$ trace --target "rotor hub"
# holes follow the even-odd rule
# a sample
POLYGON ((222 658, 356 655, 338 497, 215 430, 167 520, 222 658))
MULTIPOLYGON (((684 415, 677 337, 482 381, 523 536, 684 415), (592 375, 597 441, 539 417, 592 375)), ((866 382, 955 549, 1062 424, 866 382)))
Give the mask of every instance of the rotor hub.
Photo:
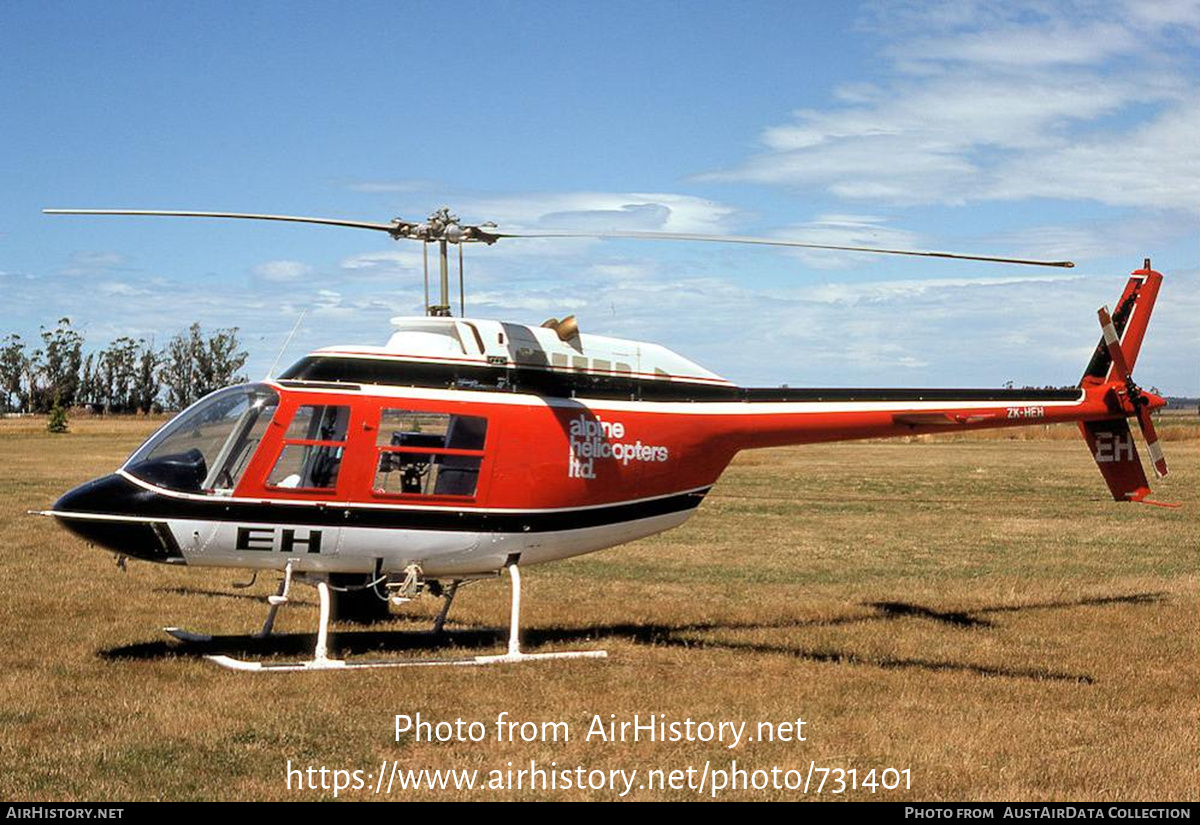
POLYGON ((425 242, 439 242, 458 244, 477 242, 491 245, 499 238, 494 232, 496 225, 490 222, 479 225, 462 225, 460 218, 447 207, 441 207, 433 212, 426 220, 418 223, 409 222, 399 218, 394 218, 388 233, 396 240, 407 239, 425 242))

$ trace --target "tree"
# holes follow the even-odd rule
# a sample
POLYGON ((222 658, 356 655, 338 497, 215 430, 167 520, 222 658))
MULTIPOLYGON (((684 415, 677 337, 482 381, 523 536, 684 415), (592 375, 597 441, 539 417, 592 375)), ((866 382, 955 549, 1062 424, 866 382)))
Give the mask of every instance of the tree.
POLYGON ((49 411, 49 415, 47 423, 47 431, 53 434, 63 434, 68 432, 68 417, 67 412, 61 403, 60 398, 56 395, 49 411))
POLYGON ((196 354, 202 343, 199 324, 193 324, 190 330, 178 333, 170 339, 163 354, 163 361, 160 374, 162 383, 166 392, 166 407, 173 410, 180 410, 190 405, 196 398, 196 354))
POLYGON ((22 391, 29 368, 29 360, 24 351, 24 344, 19 334, 8 334, 0 345, 0 411, 7 412, 25 410, 27 398, 22 391))
POLYGON ((56 404, 65 409, 78 403, 104 413, 150 412, 165 408, 180 410, 213 390, 246 380, 240 372, 249 356, 240 346, 237 328, 218 329, 206 338, 198 322, 172 337, 165 348, 159 351, 151 341, 120 336, 103 349, 83 355, 83 336, 73 329, 69 318, 63 317, 54 329, 41 328, 42 348, 27 354, 20 336, 12 333, 0 340, 0 412, 19 411, 47 412, 56 404))
POLYGON ((248 352, 239 350, 237 335, 238 327, 216 330, 197 352, 197 397, 201 397, 217 389, 246 380, 243 376, 238 374, 248 357, 248 352))
POLYGON ((71 327, 71 321, 67 316, 59 319, 55 329, 49 330, 43 327, 40 334, 44 350, 40 350, 38 391, 34 401, 37 412, 49 410, 55 402, 67 408, 74 404, 79 386, 83 339, 81 335, 71 327))
POLYGON ((97 406, 94 365, 97 357, 95 353, 88 353, 84 359, 80 375, 79 387, 76 398, 76 403, 82 406, 89 407, 97 406))
POLYGON ((133 398, 133 405, 140 412, 148 414, 154 410, 158 405, 157 399, 160 388, 159 368, 162 360, 162 355, 144 340, 139 340, 138 345, 139 350, 138 361, 133 398))
POLYGON ((134 397, 138 362, 138 344, 126 335, 113 340, 103 354, 104 411, 108 413, 113 412, 130 412, 135 410, 134 397))
POLYGON ((166 392, 166 407, 176 410, 182 409, 213 390, 245 380, 239 373, 248 357, 248 353, 240 349, 236 328, 218 329, 206 341, 199 323, 193 323, 190 328, 173 336, 162 354, 161 382, 166 392))

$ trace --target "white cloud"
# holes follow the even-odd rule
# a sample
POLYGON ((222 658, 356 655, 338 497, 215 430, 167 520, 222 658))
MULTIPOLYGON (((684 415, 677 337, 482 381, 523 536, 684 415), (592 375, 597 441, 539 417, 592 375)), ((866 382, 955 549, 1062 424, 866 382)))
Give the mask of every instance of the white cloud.
POLYGON ((112 268, 125 265, 128 259, 119 252, 107 251, 78 251, 71 254, 70 259, 72 265, 96 268, 112 268))
POLYGON ((1150 255, 1174 238, 1186 236, 1195 232, 1195 219, 1183 213, 1136 215, 1075 223, 1051 224, 992 234, 983 243, 995 248, 1010 250, 1016 256, 1043 259, 1084 261, 1115 258, 1133 268, 1140 263, 1140 258, 1129 258, 1130 254, 1150 255))
POLYGON ((1193 42, 1200 34, 1200 5, 1193 0, 1155 0, 1155 2, 1144 2, 1144 0, 1127 0, 1122 5, 1129 19, 1151 29, 1156 29, 1169 25, 1180 25, 1190 32, 1193 42))
POLYGON ((147 290, 122 282, 104 282, 97 285, 96 289, 102 293, 113 296, 119 296, 122 298, 129 298, 138 297, 150 294, 147 290))
MULTIPOLYGON (((455 211, 464 223, 495 222, 501 230, 522 231, 578 229, 583 231, 630 230, 686 233, 729 234, 739 213, 734 207, 704 198, 674 193, 565 192, 494 195, 464 195, 454 197, 455 211)), ((506 238, 490 247, 470 243, 465 248, 466 267, 472 283, 488 285, 494 277, 526 281, 540 277, 540 270, 570 261, 577 264, 580 254, 598 247, 599 241, 587 238, 506 238)), ((420 244, 402 241, 394 250, 364 252, 343 258, 339 267, 359 278, 396 278, 420 280, 424 265, 420 244)), ((438 267, 437 250, 435 245, 428 250, 431 280, 436 281, 438 267)), ((451 250, 452 277, 457 280, 457 252, 451 250)))
POLYGON ((1059 18, 1032 25, 1011 24, 1006 27, 989 27, 985 30, 938 37, 919 37, 907 42, 903 48, 890 50, 892 55, 908 61, 959 62, 981 65, 1023 68, 1043 66, 1082 65, 1097 63, 1117 55, 1133 51, 1140 45, 1137 35, 1129 26, 1107 21, 1094 21, 1081 24, 1059 18))
POLYGON ((478 197, 464 201, 461 214, 479 215, 479 220, 493 220, 503 229, 555 229, 574 228, 597 231, 610 230, 631 230, 691 233, 718 233, 724 231, 738 210, 708 199, 672 193, 634 193, 574 192, 570 193, 534 193, 510 197, 478 197))
POLYGON ((1129 9, 1111 4, 1075 8, 1029 4, 968 5, 965 11, 938 4, 916 7, 888 3, 878 9, 878 34, 892 41, 886 51, 897 74, 876 84, 858 83, 837 89, 835 106, 794 111, 791 121, 762 130, 762 150, 733 167, 697 176, 701 181, 743 181, 792 187, 820 188, 840 198, 907 204, 958 204, 974 201, 1055 198, 1164 209, 1200 210, 1200 121, 1193 49, 1179 48, 1178 39, 1194 40, 1195 6, 1173 5, 1156 14, 1132 15, 1129 9))
POLYGON ((313 273, 313 268, 303 262, 288 260, 273 260, 257 265, 254 270, 254 274, 261 279, 272 282, 283 283, 300 281, 308 279, 313 273))
MULTIPOLYGON (((821 207, 787 215, 773 234, 813 243, 900 248, 941 247, 956 232, 963 246, 1026 257, 1100 259, 1137 250, 1127 272, 1158 244, 1195 233, 1195 211, 1200 202, 1200 138, 1194 58, 1198 8, 1194 1, 1091 5, 891 0, 878 6, 876 25, 893 72, 833 88, 831 104, 800 109, 762 131, 759 151, 705 181, 745 181, 829 193, 821 207), (954 210, 902 211, 880 206, 1003 200, 1021 211, 1033 197, 1096 202, 1122 210, 1031 209, 989 235, 954 210), (1129 218, 1124 207, 1153 207, 1129 218)), ((898 267, 894 279, 849 271, 874 258, 840 253, 719 251, 717 247, 629 256, 627 245, 571 239, 532 239, 466 249, 468 313, 530 323, 575 312, 585 331, 662 343, 742 383, 805 385, 975 385, 1072 383, 1097 340, 1095 307, 1117 298, 1125 273, 1084 265, 1068 273, 1009 272, 940 265, 932 279, 898 267), (827 283, 808 281, 791 255, 799 257, 827 283)), ((339 343, 384 343, 391 316, 422 311, 422 246, 374 239, 330 268, 287 259, 256 266, 253 282, 214 289, 211 284, 122 277, 112 271, 85 295, 63 278, 5 276, 6 304, 13 317, 37 318, 48 304, 91 322, 89 346, 120 335, 168 337, 192 319, 211 327, 238 326, 253 355, 250 373, 262 374, 303 308, 309 313, 288 353, 339 343)), ((496 221, 502 229, 605 229, 734 234, 749 216, 727 202, 670 192, 573 192, 449 195, 466 222, 496 221)), ((1140 378, 1175 392, 1197 392, 1195 362, 1200 349, 1200 274, 1169 273, 1138 371, 1140 378)), ((342 182, 372 202, 415 201, 444 186, 417 179, 342 182)), ((67 262, 79 272, 124 267, 123 257, 84 252, 67 262)), ((422 216, 401 202, 396 209, 407 218, 422 216)), ((430 250, 430 271, 436 281, 436 251, 430 250)))
POLYGON ((387 181, 361 181, 348 184, 347 188, 356 192, 376 194, 388 194, 422 192, 440 189, 440 185, 434 181, 419 179, 402 179, 387 181))
MULTIPOLYGON (((539 278, 521 281, 505 277, 512 262, 488 264, 490 280, 467 292, 469 314, 537 324, 548 317, 576 313, 584 331, 661 343, 738 382, 755 385, 830 386, 997 386, 1010 379, 1019 384, 1066 384, 1076 380, 1098 335, 1094 308, 1115 299, 1124 283, 1124 272, 1098 273, 1086 265, 1065 274, 997 270, 972 278, 966 265, 947 263, 944 278, 862 279, 836 273, 841 282, 765 287, 740 282, 738 271, 695 277, 692 262, 631 260, 612 256, 599 260, 577 259, 537 268, 539 278)), ((214 290, 204 283, 174 283, 151 277, 132 284, 107 280, 90 292, 62 290, 58 279, 6 279, 8 305, 35 321, 26 340, 35 337, 48 293, 55 294, 55 315, 70 315, 86 333, 88 348, 100 347, 119 335, 163 341, 194 320, 209 328, 236 326, 252 356, 248 374, 263 375, 290 331, 301 308, 309 314, 281 363, 319 346, 356 343, 381 344, 388 338, 390 316, 420 313, 420 281, 382 285, 352 277, 337 278, 334 288, 307 282, 281 296, 277 287, 261 282, 214 290)), ((1197 392, 1195 362, 1200 350, 1200 274, 1169 272, 1138 370, 1139 379, 1176 393, 1197 392)), ((869 227, 882 225, 872 215, 828 214, 815 223, 869 227)), ((794 272, 794 265, 785 263, 774 271, 794 272)))
POLYGON ((73 252, 68 259, 68 265, 61 270, 62 274, 70 276, 92 276, 111 272, 115 270, 128 269, 129 260, 125 255, 109 250, 82 250, 73 252))
MULTIPOLYGON (((780 238, 821 245, 873 247, 887 249, 917 249, 922 245, 918 236, 913 232, 886 225, 888 219, 876 216, 847 214, 825 214, 812 221, 783 227, 774 234, 780 238)), ((789 254, 800 259, 810 268, 823 270, 846 269, 884 260, 880 255, 839 251, 789 250, 789 254)))
POLYGON ((342 269, 354 271, 361 270, 391 269, 401 267, 411 267, 414 263, 420 265, 421 252, 411 249, 405 250, 372 252, 360 253, 343 259, 340 265, 342 269))
MULTIPOLYGON (((422 278, 423 268, 422 248, 418 243, 409 241, 397 241, 398 246, 394 250, 365 252, 349 256, 341 260, 339 267, 347 277, 358 283, 370 283, 389 282, 399 284, 417 285, 422 278)), ((431 278, 435 278, 438 270, 437 251, 430 249, 429 264, 431 278)))
POLYGON ((574 296, 543 293, 539 294, 523 293, 518 296, 511 293, 495 292, 479 292, 472 294, 472 308, 485 309, 489 314, 502 313, 512 310, 526 313, 557 314, 556 317, 564 316, 589 306, 589 301, 574 296))
POLYGON ((800 289, 798 293, 807 299, 824 303, 854 305, 863 303, 915 297, 937 290, 952 290, 1021 285, 1032 286, 1040 284, 1079 280, 1084 276, 1074 275, 1014 275, 994 277, 910 279, 849 283, 823 284, 800 289))
POLYGON ((1043 153, 1022 155, 1003 165, 989 191, 989 197, 1010 200, 1037 197, 1088 199, 1119 206, 1142 206, 1200 211, 1200 111, 1193 101, 1191 106, 1170 109, 1144 125, 1123 134, 1110 134, 1082 139, 1043 153))

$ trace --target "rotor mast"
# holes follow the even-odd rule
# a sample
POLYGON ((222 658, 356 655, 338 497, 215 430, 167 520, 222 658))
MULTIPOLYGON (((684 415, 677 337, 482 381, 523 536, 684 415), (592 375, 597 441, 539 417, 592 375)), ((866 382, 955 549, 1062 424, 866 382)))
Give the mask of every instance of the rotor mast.
POLYGON ((448 207, 442 207, 435 211, 423 222, 418 224, 410 223, 398 218, 393 221, 393 228, 388 231, 394 239, 409 239, 420 240, 424 244, 437 242, 439 261, 439 297, 437 303, 432 303, 426 294, 426 314, 430 316, 447 317, 451 315, 449 246, 453 244, 459 247, 460 312, 465 304, 463 281, 462 244, 471 242, 494 243, 497 238, 488 231, 495 228, 494 224, 486 223, 480 226, 462 226, 458 216, 450 211, 448 207))
POLYGON ((442 207, 430 215, 427 221, 430 235, 438 238, 440 299, 437 304, 426 304, 426 314, 430 316, 451 316, 449 293, 449 269, 448 252, 449 242, 448 235, 452 234, 451 226, 455 230, 459 229, 458 216, 451 213, 447 207, 442 207))

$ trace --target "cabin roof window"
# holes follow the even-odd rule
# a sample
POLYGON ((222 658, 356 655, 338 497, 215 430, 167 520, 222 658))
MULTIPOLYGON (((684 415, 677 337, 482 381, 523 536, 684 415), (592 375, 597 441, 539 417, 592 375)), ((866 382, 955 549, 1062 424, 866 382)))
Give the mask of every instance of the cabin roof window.
POLYGON ((279 398, 274 390, 263 384, 250 384, 225 389, 210 394, 169 421, 129 458, 123 469, 135 477, 161 487, 184 492, 229 495, 238 484, 278 406, 279 398))

